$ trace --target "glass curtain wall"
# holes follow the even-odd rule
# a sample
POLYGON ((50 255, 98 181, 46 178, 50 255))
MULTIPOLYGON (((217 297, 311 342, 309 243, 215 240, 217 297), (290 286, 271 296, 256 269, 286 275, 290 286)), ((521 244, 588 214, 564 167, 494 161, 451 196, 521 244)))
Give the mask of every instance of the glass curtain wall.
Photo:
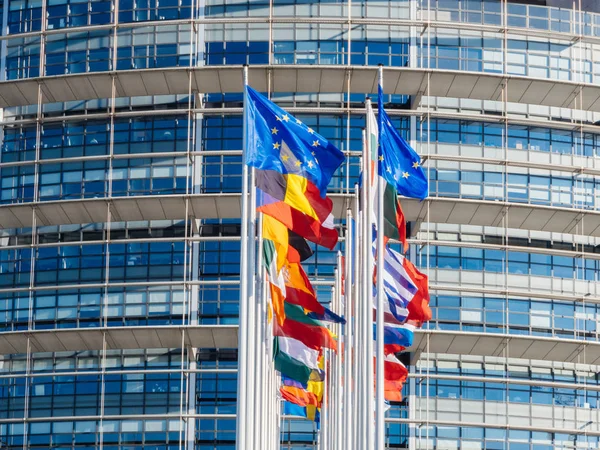
MULTIPOLYGON (((32 227, 0 230, 0 327, 3 333, 192 325, 236 325, 239 307, 239 218, 196 219, 190 213, 192 196, 238 194, 241 189, 241 93, 193 92, 178 95, 120 98, 114 79, 110 92, 86 101, 50 103, 39 84, 39 103, 5 108, 0 115, 0 208, 49 202, 60 207, 74 201, 102 204, 94 220, 67 224, 30 211, 32 227), (180 220, 125 221, 112 200, 145 197, 179 199, 180 220)), ((165 70, 229 65, 376 66, 542 78, 552 83, 598 83, 600 79, 600 15, 586 11, 493 0, 272 1, 118 0, 108 1, 0 0, 0 80, 10 81, 131 70, 165 70)), ((234 449, 237 353, 235 348, 162 348, 142 343, 141 349, 118 349, 101 330, 101 350, 34 352, 34 342, 25 336, 25 352, 3 355, 0 367, 0 448, 111 449, 234 449)), ((427 96, 427 90, 419 97, 388 95, 384 100, 396 127, 427 160, 431 196, 463 202, 502 202, 591 213, 600 209, 598 173, 599 114, 581 110, 581 96, 562 108, 427 96)), ((582 219, 570 235, 506 227, 507 216, 500 227, 412 222, 410 258, 430 276, 433 317, 427 332, 488 333, 598 342, 598 243, 582 219)), ((392 405, 387 435, 390 448, 513 449, 597 448, 600 429, 595 425, 598 367, 577 361, 531 361, 511 359, 510 348, 496 357, 435 354, 426 349, 404 357, 412 372, 401 403, 392 405)), ((359 173, 364 93, 271 92, 272 98, 346 152, 349 159, 332 180, 331 193, 352 195, 359 173)), ((337 250, 344 249, 343 242, 332 252, 319 248, 306 266, 323 302, 329 303, 337 250)), ((317 448, 315 424, 286 417, 281 426, 282 449, 317 448)), ((342 235, 346 223, 335 222, 342 235)))

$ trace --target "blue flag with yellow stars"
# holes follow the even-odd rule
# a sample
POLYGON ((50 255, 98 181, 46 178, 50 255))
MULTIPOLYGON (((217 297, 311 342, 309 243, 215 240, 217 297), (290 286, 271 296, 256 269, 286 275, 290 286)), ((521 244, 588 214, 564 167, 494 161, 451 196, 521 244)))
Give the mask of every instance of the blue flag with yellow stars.
POLYGON ((246 164, 261 170, 273 170, 285 175, 289 174, 301 176, 316 186, 323 198, 326 196, 327 187, 334 173, 344 160, 344 154, 336 147, 299 120, 295 118, 247 85, 245 92, 246 124, 246 164))
POLYGON ((421 158, 399 134, 392 124, 383 106, 383 90, 379 85, 378 94, 378 125, 379 129, 378 166, 378 173, 402 195, 406 197, 422 199, 428 197, 428 179, 421 165, 421 158))

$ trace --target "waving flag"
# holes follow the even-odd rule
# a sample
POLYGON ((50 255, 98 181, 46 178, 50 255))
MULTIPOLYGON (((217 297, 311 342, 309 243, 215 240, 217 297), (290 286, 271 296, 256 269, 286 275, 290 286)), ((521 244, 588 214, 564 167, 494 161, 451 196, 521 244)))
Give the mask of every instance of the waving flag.
POLYGON ((399 134, 392 125, 383 105, 383 91, 380 85, 378 91, 378 120, 379 130, 378 173, 400 194, 407 197, 422 199, 428 197, 428 179, 421 165, 421 158, 399 134))
POLYGON ((283 414, 291 416, 295 416, 304 417, 317 423, 317 425, 320 421, 320 409, 315 407, 311 406, 302 407, 290 402, 284 401, 283 414))
POLYGON ((306 356, 299 355, 293 351, 289 355, 285 350, 291 351, 289 349, 280 345, 283 341, 280 341, 281 337, 274 337, 274 365, 275 369, 285 376, 303 383, 307 383, 309 381, 322 381, 324 377, 324 373, 319 366, 315 367, 313 364, 309 365, 305 364, 306 360, 304 359, 306 356), (300 357, 300 359, 296 359, 296 357, 300 357), (297 355, 295 357, 291 355, 297 355))
POLYGON ((306 310, 311 311, 319 315, 325 314, 325 309, 319 302, 308 278, 301 265, 296 263, 288 262, 283 270, 286 289, 286 302, 300 306, 306 310))
POLYGON ((246 156, 247 164, 261 170, 271 170, 283 175, 291 174, 305 179, 317 188, 321 197, 325 198, 327 187, 334 173, 344 160, 344 156, 342 152, 311 128, 292 116, 247 85, 245 89, 246 120, 246 141, 249 145, 246 156))
POLYGON ((307 316, 300 307, 285 302, 285 311, 286 319, 282 326, 274 321, 274 335, 279 336, 290 337, 300 341, 310 348, 318 350, 324 347, 337 351, 337 343, 330 330, 325 327, 318 321, 307 316))
MULTIPOLYGON (((399 240, 403 245, 403 250, 406 252, 408 248, 406 237, 406 223, 404 214, 398 197, 398 193, 394 184, 390 184, 386 179, 384 194, 384 219, 383 230, 386 240, 391 239, 399 240)), ((368 137, 372 151, 371 152, 371 201, 373 205, 377 204, 377 200, 379 186, 376 168, 376 164, 378 157, 377 149, 379 148, 379 137, 377 120, 372 108, 368 106, 367 115, 367 120, 369 124, 370 135, 368 137)), ((377 223, 375 207, 370 212, 370 219, 373 224, 377 223)))

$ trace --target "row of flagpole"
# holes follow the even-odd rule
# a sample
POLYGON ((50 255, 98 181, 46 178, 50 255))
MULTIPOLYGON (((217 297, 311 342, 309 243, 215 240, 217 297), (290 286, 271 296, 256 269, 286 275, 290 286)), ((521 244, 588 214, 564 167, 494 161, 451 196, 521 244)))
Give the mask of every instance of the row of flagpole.
MULTIPOLYGON (((361 163, 363 178, 361 189, 355 186, 355 196, 347 202, 344 254, 338 252, 330 307, 335 314, 346 316, 346 323, 333 322, 328 325, 340 344, 337 352, 329 348, 322 348, 325 378, 318 436, 318 450, 384 450, 386 438, 385 416, 386 406, 386 353, 384 335, 387 295, 384 290, 384 280, 386 245, 384 233, 384 208, 386 181, 383 176, 383 157, 377 144, 382 128, 382 103, 379 104, 379 123, 375 122, 371 101, 366 99, 366 128, 363 132, 363 149, 361 163), (377 232, 373 247, 374 228, 377 232)), ((240 271, 240 304, 238 388, 236 440, 236 450, 278 449, 280 445, 281 399, 278 393, 281 382, 273 361, 273 327, 267 319, 269 293, 263 263, 262 213, 256 213, 255 168, 247 165, 246 150, 251 143, 247 142, 248 113, 245 99, 244 110, 240 271)), ((248 69, 244 66, 243 83, 248 87, 248 69)), ((379 86, 383 87, 383 68, 379 67, 379 86)), ((420 161, 412 160, 415 171, 420 167, 420 161)), ((278 126, 268 130, 273 135, 279 133, 278 126)), ((286 114, 276 118, 280 121, 290 120, 286 114)), ((272 148, 280 149, 278 140, 272 148)), ((312 136, 314 130, 305 128, 312 136)), ((320 145, 317 139, 312 146, 320 145)))

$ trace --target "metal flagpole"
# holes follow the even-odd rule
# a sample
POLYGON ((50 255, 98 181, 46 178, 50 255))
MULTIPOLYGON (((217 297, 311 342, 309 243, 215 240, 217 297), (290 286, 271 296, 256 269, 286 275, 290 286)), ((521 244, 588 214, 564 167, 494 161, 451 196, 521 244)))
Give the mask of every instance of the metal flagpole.
POLYGON ((360 247, 361 223, 359 187, 355 185, 355 219, 356 229, 354 235, 354 246, 356 257, 354 267, 354 275, 353 279, 354 283, 354 293, 353 298, 354 316, 353 331, 354 335, 353 342, 354 346, 353 351, 353 361, 352 368, 353 372, 354 388, 352 402, 352 418, 354 441, 354 450, 360 450, 360 428, 359 423, 361 407, 361 398, 360 394, 362 390, 360 378, 359 361, 364 361, 360 349, 363 341, 361 338, 362 334, 361 331, 362 317, 359 298, 360 298, 360 265, 362 260, 360 247))
POLYGON ((255 295, 255 302, 253 306, 255 311, 256 334, 255 332, 254 342, 256 353, 255 357, 256 361, 256 381, 251 392, 253 392, 255 401, 253 414, 256 422, 255 427, 253 444, 253 448, 261 448, 261 442, 262 430, 265 420, 262 399, 262 395, 264 388, 264 369, 265 347, 262 308, 263 291, 266 291, 263 263, 263 214, 259 212, 258 219, 258 233, 257 245, 258 253, 256 269, 257 289, 255 295))
MULTIPOLYGON (((377 281, 376 285, 377 319, 376 330, 377 328, 376 353, 377 368, 376 391, 376 449, 381 450, 385 449, 385 414, 384 381, 384 296, 383 284, 384 264, 384 195, 385 183, 378 169, 377 181, 378 184, 377 195, 377 281)), ((379 84, 383 87, 383 67, 379 66, 379 84)), ((378 157, 378 167, 380 162, 378 157)))
MULTIPOLYGON (((363 280, 364 284, 363 288, 366 325, 365 329, 366 361, 366 392, 367 396, 365 408, 368 413, 366 427, 366 444, 365 449, 370 449, 374 448, 375 429, 374 424, 374 410, 373 406, 374 400, 374 370, 373 327, 374 323, 373 318, 373 309, 372 278, 374 266, 372 247, 372 228, 371 213, 374 207, 371 196, 372 189, 371 156, 372 152, 370 138, 373 131, 370 128, 369 120, 367 120, 366 158, 366 181, 364 185, 366 204, 364 212, 365 224, 365 232, 363 238, 365 267, 363 273, 363 280)), ((366 103, 367 111, 371 111, 371 100, 367 98, 366 103)))
MULTIPOLYGON (((248 184, 249 172, 246 162, 247 146, 246 132, 247 110, 247 99, 244 93, 243 128, 243 132, 242 183, 241 235, 240 262, 240 286, 239 309, 238 350, 238 371, 237 390, 238 394, 237 405, 236 440, 236 450, 247 450, 246 443, 247 391, 246 387, 247 361, 247 344, 246 331, 248 327, 248 258, 248 233, 249 211, 248 198, 249 188, 248 184)), ((244 89, 248 84, 248 67, 244 65, 243 74, 244 89)))
POLYGON ((351 372, 353 343, 352 334, 353 319, 352 306, 353 301, 352 288, 352 278, 351 274, 352 264, 352 215, 351 208, 348 208, 346 217, 345 262, 344 272, 345 274, 344 286, 345 292, 344 301, 344 312, 346 320, 346 324, 344 328, 344 364, 343 419, 343 450, 352 449, 353 444, 353 428, 351 424, 352 404, 353 380, 351 372))
MULTIPOLYGON (((335 406, 336 412, 336 423, 334 439, 335 441, 335 448, 338 450, 343 450, 348 448, 342 446, 344 432, 342 433, 343 420, 342 411, 344 406, 343 397, 346 387, 347 380, 344 376, 342 361, 343 359, 343 352, 347 344, 347 340, 342 336, 342 324, 335 324, 336 335, 340 336, 340 340, 344 348, 338 348, 335 361, 336 365, 336 402, 335 406)), ((336 314, 343 315, 342 304, 342 283, 343 275, 342 254, 338 250, 338 267, 336 297, 336 314)))
POLYGON ((368 213, 368 204, 370 175, 368 147, 367 143, 365 130, 363 130, 363 154, 362 158, 363 166, 363 184, 361 194, 362 198, 360 243, 361 249, 361 276, 359 277, 362 301, 361 302, 361 360, 364 364, 361 364, 360 377, 361 382, 360 389, 361 404, 360 417, 360 443, 357 448, 361 450, 369 448, 368 439, 368 423, 371 407, 369 400, 368 377, 368 347, 370 342, 372 342, 372 329, 369 334, 369 310, 370 296, 368 290, 368 272, 369 268, 368 255, 370 251, 368 243, 368 232, 370 220, 368 213))
POLYGON ((248 261, 250 265, 248 268, 248 302, 247 341, 247 370, 246 374, 247 380, 246 384, 247 402, 247 408, 249 412, 246 416, 247 424, 246 429, 246 433, 248 445, 253 448, 256 431, 254 409, 256 386, 256 342, 255 338, 256 330, 256 311, 255 307, 256 301, 256 242, 255 238, 256 234, 256 190, 254 189, 255 181, 255 169, 251 167, 250 172, 249 212, 250 217, 248 240, 249 247, 248 254, 248 261))

